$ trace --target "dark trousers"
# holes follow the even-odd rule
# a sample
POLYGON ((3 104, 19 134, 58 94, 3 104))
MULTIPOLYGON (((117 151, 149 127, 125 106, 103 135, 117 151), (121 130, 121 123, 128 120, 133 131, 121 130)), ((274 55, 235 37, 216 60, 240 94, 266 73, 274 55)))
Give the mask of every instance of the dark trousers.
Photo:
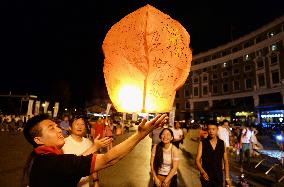
POLYGON ((219 178, 209 177, 210 178, 209 181, 207 181, 201 177, 201 183, 202 187, 223 187, 223 180, 217 179, 219 178))
POLYGON ((172 142, 172 144, 176 146, 178 149, 179 147, 179 146, 181 142, 182 141, 175 141, 177 142, 172 142))

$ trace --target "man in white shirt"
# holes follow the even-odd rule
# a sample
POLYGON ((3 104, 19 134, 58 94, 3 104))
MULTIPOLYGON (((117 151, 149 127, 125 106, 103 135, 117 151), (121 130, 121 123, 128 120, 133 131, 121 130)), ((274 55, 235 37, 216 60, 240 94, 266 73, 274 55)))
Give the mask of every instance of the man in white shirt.
POLYGON ((228 148, 230 147, 230 143, 229 140, 231 132, 230 131, 229 122, 228 120, 224 120, 223 123, 223 125, 218 127, 218 137, 222 140, 224 141, 226 149, 227 149, 226 151, 228 152, 228 148))
MULTIPOLYGON (((84 137, 84 136, 86 132, 86 125, 84 119, 80 117, 76 119, 71 123, 71 135, 65 138, 65 143, 62 149, 65 155, 66 154, 70 154, 81 155, 89 148, 93 145, 92 141, 84 137)), ((98 141, 98 136, 94 141, 94 143, 97 147, 97 149, 108 146, 111 143, 112 139, 107 137, 99 140, 98 141)), ((80 187, 89 187, 92 182, 90 182, 89 177, 82 177, 80 181, 77 186, 80 187)), ((98 174, 94 173, 91 179, 95 179, 93 183, 95 187, 99 186, 97 175, 98 174)))
POLYGON ((241 148, 240 162, 243 163, 244 159, 244 157, 246 157, 246 161, 247 161, 249 165, 250 163, 250 154, 253 132, 250 127, 245 127, 242 131, 240 142, 241 148))

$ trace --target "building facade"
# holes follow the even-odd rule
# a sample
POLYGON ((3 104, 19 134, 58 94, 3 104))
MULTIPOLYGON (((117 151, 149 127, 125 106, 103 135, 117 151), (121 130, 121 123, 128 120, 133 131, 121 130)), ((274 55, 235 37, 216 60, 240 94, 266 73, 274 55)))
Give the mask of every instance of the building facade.
POLYGON ((270 121, 277 122, 282 121, 284 116, 284 32, 284 15, 270 23, 258 29, 251 33, 229 43, 199 54, 193 56, 191 70, 187 80, 183 87, 178 90, 175 100, 176 112, 176 120, 187 120, 191 119, 198 120, 214 119, 219 120, 227 119, 231 121, 236 120, 244 121, 253 120, 260 122, 270 121))

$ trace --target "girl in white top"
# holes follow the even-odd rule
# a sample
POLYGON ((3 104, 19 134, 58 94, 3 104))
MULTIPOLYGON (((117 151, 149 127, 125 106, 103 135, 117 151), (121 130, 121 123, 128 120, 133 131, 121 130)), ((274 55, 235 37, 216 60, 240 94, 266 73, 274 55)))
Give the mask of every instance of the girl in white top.
POLYGON ((171 143, 174 138, 174 136, 172 130, 168 128, 164 128, 161 132, 159 136, 161 140, 161 142, 153 147, 152 151, 151 160, 151 172, 153 176, 154 180, 155 186, 160 187, 176 187, 177 185, 177 172, 179 160, 178 151, 178 149, 171 143))

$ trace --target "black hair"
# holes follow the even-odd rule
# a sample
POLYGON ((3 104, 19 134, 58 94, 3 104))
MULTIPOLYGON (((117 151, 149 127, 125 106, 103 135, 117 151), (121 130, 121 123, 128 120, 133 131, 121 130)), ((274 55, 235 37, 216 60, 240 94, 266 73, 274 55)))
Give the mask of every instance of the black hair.
MULTIPOLYGON (((49 116, 45 114, 41 114, 33 117, 28 120, 27 123, 24 128, 23 132, 26 139, 34 148, 39 146, 34 140, 35 137, 43 135, 41 133, 41 128, 39 128, 39 123, 47 119, 49 119, 49 116)), ((26 161, 26 163, 23 169, 23 173, 21 186, 25 187, 28 186, 29 186, 29 178, 32 165, 35 155, 34 151, 32 151, 28 157, 26 161)))
POLYGON ((38 125, 39 125, 39 123, 47 119, 49 119, 49 116, 45 114, 41 114, 33 117, 28 120, 27 123, 24 128, 23 132, 26 139, 33 147, 37 147, 38 145, 34 140, 35 137, 40 136, 41 136, 41 130, 38 125))
POLYGON ((225 119, 224 121, 223 119, 223 124, 226 122, 230 123, 229 122, 229 121, 225 119))
MULTIPOLYGON (((153 164, 155 172, 158 173, 158 171, 161 166, 163 162, 163 149, 164 143, 161 141, 161 142, 157 144, 156 149, 155 157, 154 158, 154 162, 153 164)), ((160 132, 159 137, 161 139, 162 133, 166 130, 168 130, 173 138, 174 136, 173 131, 169 128, 165 128, 160 132)))
POLYGON ((207 126, 210 125, 214 125, 218 127, 220 125, 214 120, 208 120, 210 121, 206 121, 205 123, 207 126))

